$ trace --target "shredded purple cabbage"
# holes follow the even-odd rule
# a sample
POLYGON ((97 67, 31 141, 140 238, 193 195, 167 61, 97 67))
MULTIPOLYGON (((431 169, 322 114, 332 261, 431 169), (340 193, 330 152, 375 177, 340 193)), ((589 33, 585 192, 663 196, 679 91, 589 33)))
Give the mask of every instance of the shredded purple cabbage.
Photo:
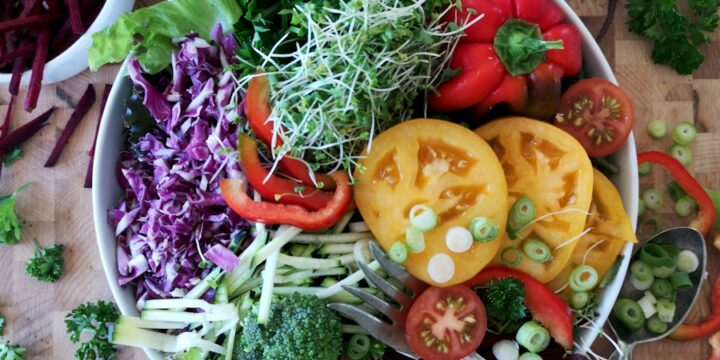
POLYGON ((216 264, 221 268, 227 272, 232 272, 239 264, 239 260, 238 256, 226 247, 220 244, 217 244, 213 246, 204 254, 206 258, 216 264))
POLYGON ((236 87, 231 73, 224 70, 235 52, 236 43, 233 37, 223 35, 221 29, 216 28, 212 33, 217 45, 211 45, 193 33, 181 40, 179 51, 172 55, 172 77, 154 81, 144 76, 137 60, 131 60, 128 71, 133 82, 143 90, 145 106, 157 122, 156 127, 130 145, 130 149, 122 153, 119 165, 119 181, 125 192, 124 198, 116 208, 109 211, 109 223, 114 226, 118 242, 117 257, 120 286, 135 285, 139 307, 148 299, 178 297, 183 295, 209 273, 210 269, 200 266, 207 252, 212 257, 219 249, 237 249, 238 238, 247 234, 249 223, 236 215, 227 207, 219 191, 219 180, 223 178, 242 178, 235 149, 238 129, 237 122, 242 110, 229 108, 236 87))

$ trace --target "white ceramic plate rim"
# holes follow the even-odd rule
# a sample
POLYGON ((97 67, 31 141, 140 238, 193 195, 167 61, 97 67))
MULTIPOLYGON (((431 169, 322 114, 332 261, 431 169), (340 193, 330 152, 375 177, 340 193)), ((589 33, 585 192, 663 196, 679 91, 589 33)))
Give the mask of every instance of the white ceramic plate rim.
MULTIPOLYGON (((43 73, 43 84, 53 84, 67 79, 76 75, 84 70, 88 67, 88 50, 92 42, 91 36, 97 32, 112 24, 118 19, 120 15, 132 9, 136 0, 108 0, 105 4, 94 21, 85 33, 67 49, 46 64, 43 73)), ((10 82, 12 74, 4 73, 0 73, 0 84, 6 84, 10 82)), ((27 70, 23 74, 21 81, 22 85, 29 82, 31 70, 27 70)))
MULTIPOLYGON (((122 122, 119 116, 124 112, 123 101, 131 91, 131 83, 122 79, 126 76, 126 62, 120 69, 109 97, 98 136, 96 155, 93 170, 94 185, 92 191, 93 212, 98 245, 103 267, 116 303, 123 314, 138 315, 133 289, 120 287, 117 282, 118 276, 116 257, 116 240, 113 228, 107 224, 107 212, 111 207, 116 206, 122 194, 115 177, 116 165, 124 143, 122 122)), ((632 134, 621 150, 614 155, 614 161, 620 166, 621 172, 612 179, 622 196, 625 208, 635 230, 636 225, 638 202, 638 178, 635 141, 632 134)), ((576 352, 584 353, 599 335, 617 297, 627 270, 633 245, 629 243, 622 250, 623 259, 617 275, 613 281, 601 291, 597 310, 599 315, 592 326, 576 334, 576 352)), ((567 21, 577 26, 581 33, 585 66, 589 76, 601 77, 617 83, 612 71, 600 48, 581 20, 563 0, 554 0, 565 12, 567 21)), ((146 349, 146 353, 151 360, 163 359, 158 351, 146 349)))

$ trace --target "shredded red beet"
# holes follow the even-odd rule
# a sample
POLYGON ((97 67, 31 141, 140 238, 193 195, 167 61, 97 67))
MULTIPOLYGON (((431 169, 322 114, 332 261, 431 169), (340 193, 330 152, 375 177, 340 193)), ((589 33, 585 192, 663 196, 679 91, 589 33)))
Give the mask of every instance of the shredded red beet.
MULTIPOLYGON (((12 113, 15 100, 15 96, 11 96, 5 115, 3 123, 0 126, 0 139, 3 139, 7 137, 9 132, 9 127, 11 120, 12 113)), ((4 152, 0 152, 0 177, 2 173, 2 163, 4 159, 4 152)))
POLYGON ((105 108, 111 90, 113 85, 106 84, 104 88, 103 95, 101 100, 97 122, 95 132, 94 139, 91 147, 88 153, 89 157, 90 157, 84 183, 85 188, 92 188, 92 172, 94 160, 94 156, 97 139, 101 123, 105 108))
POLYGON ((63 19, 63 14, 51 14, 46 14, 31 16, 0 22, 0 32, 4 32, 16 30, 21 30, 26 28, 35 27, 40 27, 45 26, 51 23, 56 22, 63 19))
POLYGON ((42 81, 44 73, 44 69, 47 58, 51 33, 51 28, 44 28, 39 35, 35 55, 32 66, 32 71, 28 88, 28 92, 24 102, 24 109, 28 112, 33 111, 36 107, 42 85, 42 81))
POLYGON ((9 86, 9 93, 13 96, 17 96, 19 91, 20 82, 24 71, 26 59, 23 57, 19 57, 14 60, 12 71, 12 75, 11 80, 9 86))
POLYGON ((51 116, 56 107, 52 107, 44 113, 17 129, 0 140, 0 152, 7 152, 19 146, 34 135, 36 133, 44 126, 51 116))
POLYGON ((65 0, 68 7, 72 29, 75 34, 81 34, 85 32, 85 29, 82 21, 82 17, 79 4, 77 0, 65 0))
POLYGON ((57 162, 62 151, 66 145, 70 137, 95 102, 96 98, 94 87, 90 84, 81 98, 76 105, 75 109, 62 132, 49 157, 44 166, 47 167, 53 167, 57 162))
MULTIPOLYGON (((0 55, 0 65, 11 62, 19 57, 27 57, 33 54, 35 48, 35 44, 25 44, 18 48, 0 55)), ((0 36, 0 39, 4 39, 4 37, 0 36)))

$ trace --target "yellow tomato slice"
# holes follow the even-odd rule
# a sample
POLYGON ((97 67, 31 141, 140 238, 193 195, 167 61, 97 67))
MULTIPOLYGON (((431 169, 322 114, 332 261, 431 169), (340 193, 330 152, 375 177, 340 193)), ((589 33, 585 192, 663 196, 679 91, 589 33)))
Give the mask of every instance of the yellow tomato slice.
MULTIPOLYGON (((517 117, 510 117, 496 120, 474 130, 491 145, 501 162, 507 182, 510 207, 518 199, 524 196, 531 198, 536 208, 536 219, 543 218, 524 228, 516 239, 512 240, 506 235, 503 241, 501 253, 507 248, 517 248, 522 255, 515 267, 542 282, 548 282, 557 276, 570 260, 577 242, 576 238, 584 231, 585 219, 591 202, 593 178, 591 162, 583 148, 572 136, 551 124, 527 118, 517 117), (539 239, 546 243, 552 252, 552 259, 544 263, 535 262, 522 253, 524 241, 532 238, 539 239)), ((499 256, 495 263, 504 264, 499 256)))
MULTIPOLYGON (((566 287, 569 273, 574 267, 585 264, 592 266, 597 270, 600 280, 604 277, 615 261, 627 242, 638 243, 629 218, 624 208, 621 196, 611 181, 604 176, 600 171, 594 169, 593 199, 590 208, 591 215, 587 218, 585 227, 592 229, 580 239, 570 262, 566 267, 550 284, 550 288, 557 291, 566 287)), ((567 296, 571 295, 571 291, 567 290, 563 293, 567 296)))
POLYGON ((417 119, 402 123, 382 133, 374 139, 367 157, 361 161, 361 168, 355 174, 354 199, 366 223, 380 244, 387 251, 396 241, 404 241, 406 230, 410 227, 409 212, 414 205, 428 205, 438 216, 438 224, 433 230, 424 233, 425 249, 419 253, 409 253, 407 259, 403 264, 412 275, 432 285, 447 286, 463 282, 471 278, 492 260, 499 248, 505 231, 507 212, 507 189, 501 165, 492 150, 485 141, 470 130, 456 124, 445 121, 428 119, 417 119), (473 242, 469 250, 459 253, 451 251, 446 245, 445 236, 449 229, 456 226, 466 228, 472 219, 480 216, 489 218, 499 226, 500 231, 496 239, 485 243, 473 242), (427 270, 431 257, 442 253, 451 258, 454 270, 450 279, 442 282, 434 281, 427 270))

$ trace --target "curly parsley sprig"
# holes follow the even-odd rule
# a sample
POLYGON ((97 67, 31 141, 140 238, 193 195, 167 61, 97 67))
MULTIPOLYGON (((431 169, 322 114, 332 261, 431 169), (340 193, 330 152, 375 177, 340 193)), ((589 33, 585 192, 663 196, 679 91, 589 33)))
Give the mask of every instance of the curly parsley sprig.
POLYGON ((51 283, 57 281, 61 276, 63 272, 63 266, 64 262, 63 253, 64 246, 61 244, 55 244, 49 247, 45 248, 40 247, 39 243, 34 238, 35 250, 33 255, 26 264, 25 270, 28 275, 38 280, 51 283))
POLYGON ((18 217, 15 211, 16 196, 30 184, 26 183, 19 188, 15 192, 6 195, 0 196, 0 244, 14 245, 20 240, 22 232, 22 226, 18 217))
POLYGON ((81 335, 85 332, 93 335, 89 341, 83 343, 75 354, 77 359, 84 360, 92 360, 99 359, 112 360, 116 359, 115 347, 109 342, 110 338, 110 333, 109 326, 115 323, 118 319, 119 315, 113 303, 100 300, 96 303, 89 302, 78 306, 67 314, 65 320, 66 326, 66 330, 70 335, 70 340, 74 343, 79 343, 81 335))

